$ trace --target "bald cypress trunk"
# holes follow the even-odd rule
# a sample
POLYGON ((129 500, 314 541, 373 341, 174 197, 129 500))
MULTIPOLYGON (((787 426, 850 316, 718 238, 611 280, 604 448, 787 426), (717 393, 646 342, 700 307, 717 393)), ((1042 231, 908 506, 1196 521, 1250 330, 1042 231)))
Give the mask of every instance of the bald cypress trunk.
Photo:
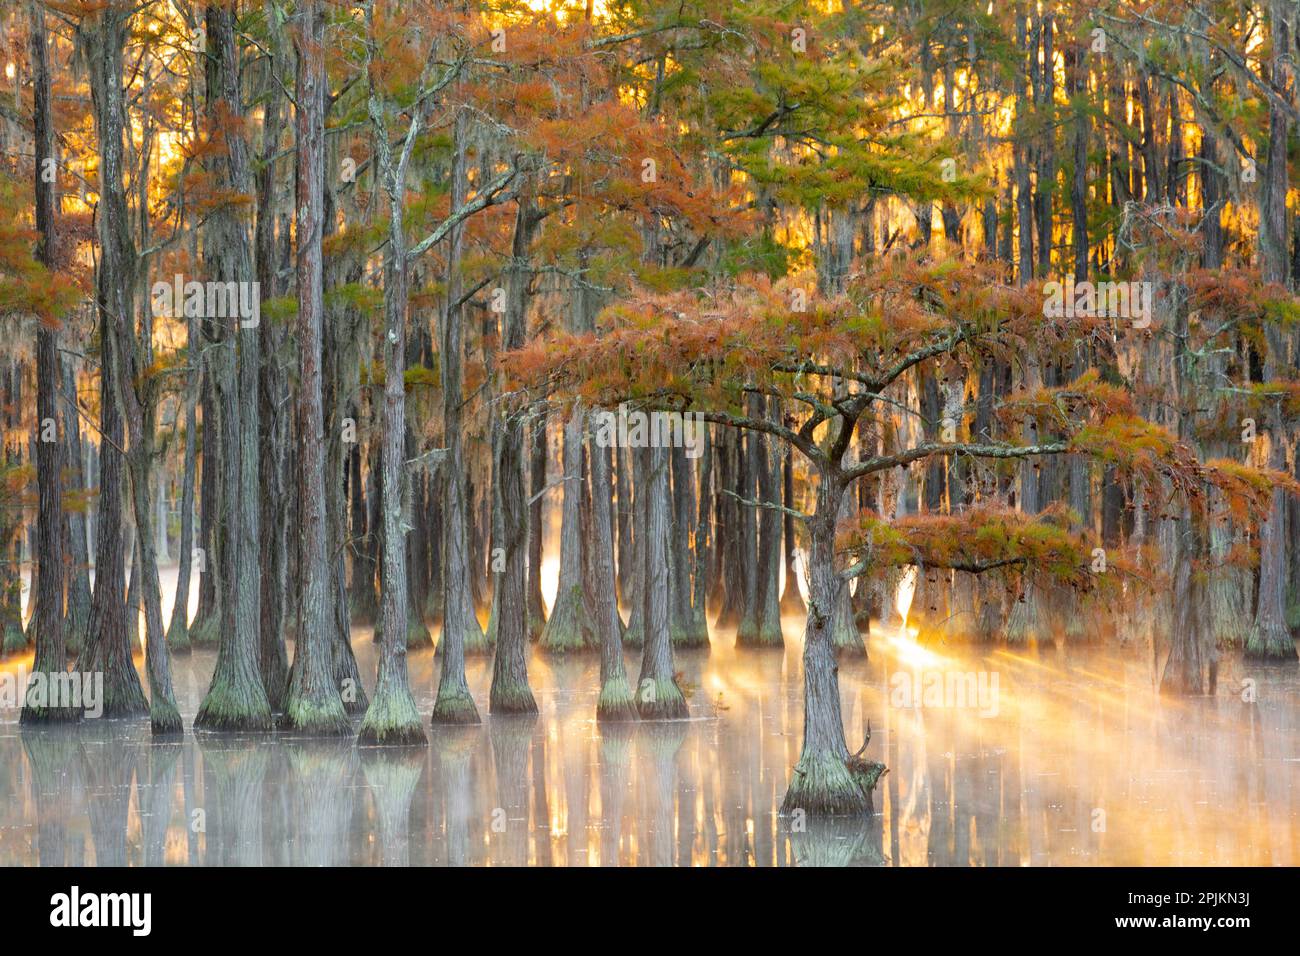
MULTIPOLYGON (((65 634, 65 643, 68 654, 79 654, 82 649, 88 623, 92 598, 89 573, 90 563, 87 522, 88 510, 74 509, 65 511, 65 538, 68 542, 66 552, 68 564, 65 634)), ((70 359, 61 363, 63 395, 62 409, 66 455, 64 466, 72 488, 82 493, 87 487, 77 394, 75 373, 70 359)))
MULTIPOLYGON (((434 723, 479 723, 479 716, 465 678, 465 657, 467 646, 480 651, 486 648, 486 639, 477 618, 470 585, 471 566, 462 417, 463 389, 463 316, 460 267, 464 227, 458 223, 449 234, 447 301, 442 320, 440 358, 442 365, 444 443, 447 450, 444 478, 444 621, 438 650, 442 657, 441 674, 432 719, 434 723)), ((451 177, 451 207, 454 211, 463 205, 467 196, 466 163, 468 116, 463 109, 456 117, 454 155, 451 177)))
MULTIPOLYGON (((404 505, 407 501, 405 376, 409 267, 403 223, 405 181, 409 152, 405 147, 396 162, 392 154, 387 123, 387 109, 371 74, 368 109, 376 134, 378 174, 389 203, 388 240, 384 250, 384 381, 381 432, 381 480, 384 492, 381 587, 384 636, 381 645, 376 689, 361 725, 359 739, 364 742, 403 744, 427 742, 410 688, 407 665, 406 627, 410 602, 407 574, 406 518, 404 505)), ((371 7, 367 7, 367 73, 372 74, 375 50, 371 7)), ((407 136, 411 142, 418 131, 418 115, 407 136)))
POLYGON ((213 357, 210 352, 203 361, 200 404, 202 421, 201 468, 199 495, 199 547, 203 549, 203 558, 199 571, 199 597, 195 615, 189 626, 190 641, 196 646, 217 645, 221 624, 220 552, 224 541, 221 520, 221 499, 220 474, 222 455, 219 418, 213 381, 212 363, 213 357))
MULTIPOLYGON (((783 538, 784 542, 783 553, 785 580, 780 602, 781 610, 786 613, 803 615, 807 611, 799 589, 795 557, 797 546, 794 528, 794 517, 786 512, 782 517, 783 538)), ((793 472, 793 453, 787 449, 783 454, 782 477, 782 497, 784 505, 787 509, 795 510, 793 472)))
MULTIPOLYGON (((757 516, 758 523, 757 588, 760 641, 766 646, 783 646, 781 615, 780 573, 782 556, 782 513, 768 506, 760 510, 757 516)), ((756 459, 757 471, 757 500, 772 505, 780 505, 782 496, 780 487, 781 455, 775 455, 771 442, 764 441, 759 444, 759 453, 756 459)), ((768 400, 774 402, 768 409, 769 415, 775 408, 775 400, 768 400)))
POLYGON ((539 639, 545 627, 546 617, 541 586, 541 569, 545 531, 543 523, 543 492, 545 488, 548 456, 546 427, 547 419, 544 407, 536 410, 528 427, 528 439, 530 451, 529 470, 529 529, 527 581, 528 628, 529 639, 534 641, 539 639))
MULTIPOLYGON (((258 638, 258 662, 261 678, 272 712, 284 711, 289 669, 285 641, 289 547, 293 510, 285 506, 291 502, 288 451, 292 438, 290 426, 292 415, 286 369, 279 356, 287 334, 279 322, 260 323, 259 428, 260 481, 259 546, 261 551, 260 620, 258 638)), ((266 65, 261 88, 269 92, 263 114, 260 166, 256 173, 257 213, 254 235, 255 262, 260 289, 265 298, 282 296, 286 284, 280 277, 281 247, 277 245, 276 225, 277 155, 285 123, 284 107, 271 71, 286 68, 281 38, 273 38, 272 59, 266 65)), ((282 238, 287 246, 287 223, 281 222, 282 238)))
POLYGON ((555 601, 540 640, 540 648, 551 653, 562 654, 588 650, 596 646, 593 626, 587 607, 586 590, 584 586, 584 544, 581 527, 582 477, 582 444, 586 414, 580 406, 575 406, 562 429, 564 478, 562 504, 560 563, 558 587, 555 601))
POLYGON ((327 555, 324 474, 324 448, 321 367, 323 306, 322 235, 324 158, 323 153, 325 75, 323 41, 324 16, 318 0, 305 0, 296 17, 295 38, 298 54, 296 124, 297 185, 296 216, 298 303, 297 343, 299 351, 298 432, 298 480, 301 520, 301 615, 286 703, 286 725, 294 731, 323 734, 347 734, 352 731, 332 671, 330 643, 333 629, 330 563, 327 555))
POLYGON ((709 633, 707 611, 708 575, 711 546, 710 535, 713 511, 712 480, 712 444, 709 426, 705 424, 701 430, 702 453, 699 473, 700 480, 694 538, 692 600, 693 627, 702 635, 705 642, 709 642, 709 633))
MULTIPOLYGON (((146 371, 153 367, 152 324, 149 309, 142 310, 142 330, 136 338, 134 286, 138 264, 128 219, 122 137, 126 113, 122 83, 122 59, 130 13, 120 10, 106 10, 88 46, 99 151, 102 198, 101 221, 100 300, 106 314, 104 329, 104 367, 111 368, 116 400, 120 405, 129 438, 125 460, 128 468, 136 530, 137 563, 131 585, 143 604, 146 622, 146 664, 150 689, 149 715, 153 732, 157 735, 181 733, 182 725, 172 692, 169 653, 165 642, 153 523, 153 471, 155 418, 159 381, 146 371)), ((131 678, 135 676, 128 636, 124 651, 131 678)), ((138 627, 138 612, 129 596, 126 611, 138 627)))
POLYGON ((808 524, 810 543, 809 572, 809 610, 805 630, 804 665, 804 730, 801 754, 782 804, 782 814, 792 815, 800 811, 810 816, 867 813, 871 808, 871 790, 851 768, 843 728, 836 662, 831 636, 835 608, 845 584, 835 568, 834 547, 835 524, 845 489, 841 478, 830 468, 819 469, 816 510, 808 524))
POLYGON ((739 457, 743 452, 743 436, 734 429, 724 428, 718 434, 716 461, 718 491, 715 497, 718 519, 714 585, 718 610, 714 624, 718 627, 733 627, 739 624, 743 599, 742 569, 738 517, 741 506, 733 495, 741 493, 736 472, 739 457))
MULTIPOLYGON (((1017 241, 1017 274, 1022 284, 1033 279, 1033 231, 1034 213, 1031 196, 1029 147, 1018 141, 1013 146, 1013 177, 1015 185, 1016 223, 1018 232, 1017 241)), ((1026 121, 1031 113, 1025 76, 1026 55, 1029 50, 1026 15, 1023 2, 1015 3, 1015 44, 1022 58, 1015 63, 1013 87, 1017 123, 1026 121)))
POLYGON ((645 541, 647 489, 643 483, 644 474, 637 449, 620 449, 620 460, 627 466, 632 493, 631 508, 634 531, 632 543, 630 584, 628 594, 629 613, 627 626, 623 634, 623 643, 628 647, 643 648, 645 639, 646 539, 645 541))
MULTIPOLYGON (((1040 276, 1046 276, 1050 274, 1053 225, 1053 196, 1056 180, 1055 133, 1050 129, 1044 134, 1038 153, 1037 178, 1034 200, 1038 245, 1037 269, 1040 276)), ((1039 69, 1035 92, 1039 108, 1049 115, 1054 108, 1055 88, 1054 45, 1054 19, 1049 9, 1040 17, 1039 32, 1043 61, 1048 66, 1039 69)), ((950 82, 945 81, 945 98, 949 95, 950 82)))
POLYGON ((192 554, 194 545, 194 485, 196 474, 197 444, 196 406, 201 373, 198 355, 199 342, 194 320, 189 320, 187 338, 190 368, 188 373, 184 400, 185 412, 185 442, 182 479, 181 522, 177 580, 170 621, 166 634, 167 643, 173 652, 188 652, 191 648, 188 623, 188 609, 191 575, 194 562, 192 554))
MULTIPOLYGON (((1259 590, 1254 622, 1246 641, 1246 655, 1253 658, 1295 660, 1298 655, 1286 621, 1286 504, 1283 490, 1274 489, 1269 513, 1260 530, 1259 590)), ((1259 240, 1264 282, 1287 283, 1289 265, 1286 222, 1288 116, 1281 104, 1270 103, 1269 136, 1261 199, 1259 240)), ((1284 2, 1273 0, 1270 5, 1273 50, 1272 81, 1281 88, 1288 82, 1282 52, 1291 46, 1284 2)), ((1273 400, 1267 412, 1270 469, 1286 470, 1286 427, 1278 400, 1273 400)), ((1265 330, 1267 353, 1264 374, 1269 382, 1279 378, 1288 351, 1283 331, 1271 322, 1265 330)))
POLYGON ((641 719, 681 719, 689 716, 689 709, 675 678, 669 629, 669 586, 667 560, 669 496, 668 479, 668 450, 659 446, 636 451, 642 462, 641 482, 646 491, 644 607, 645 635, 641 670, 636 693, 636 703, 641 719))
MULTIPOLYGON (((736 518, 739 549, 733 553, 737 569, 737 580, 741 587, 740 604, 736 640, 737 646, 770 647, 772 635, 761 629, 762 611, 758 561, 759 555, 758 524, 754 506, 737 500, 736 518)), ((741 433, 737 435, 738 457, 737 484, 736 494, 746 501, 756 500, 759 483, 759 473, 766 459, 765 441, 756 433, 741 433)), ((758 417, 762 415, 761 397, 750 396, 749 414, 758 417)))
MULTIPOLYGON (((37 327, 36 385, 36 474, 38 490, 37 553, 46 570, 39 577, 40 592, 36 595, 38 623, 34 658, 20 721, 25 723, 76 721, 77 710, 53 698, 53 677, 61 680, 67 666, 64 630, 64 571, 62 493, 62 444, 55 424, 53 434, 46 433, 45 424, 58 422, 56 389, 61 381, 57 320, 43 320, 37 327)), ((48 269, 54 269, 56 184, 44 181, 42 160, 56 155, 50 103, 51 88, 43 7, 31 0, 29 10, 31 27, 30 42, 34 104, 34 140, 37 158, 34 177, 35 218, 38 235, 37 260, 48 269)))
MULTIPOLYGON (((195 728, 217 730, 266 730, 271 728, 271 710, 258 665, 261 622, 258 427, 259 332, 255 324, 240 318, 207 316, 204 335, 219 344, 213 364, 221 420, 223 512, 230 539, 222 554, 221 632, 213 678, 195 719, 195 728)), ((207 59, 207 110, 210 123, 229 127, 243 116, 240 71, 234 33, 234 9, 213 4, 206 9, 207 59)), ((210 217, 204 253, 210 280, 252 288, 255 277, 248 232, 233 208, 217 210, 210 217)), ((227 127, 224 131, 225 154, 215 161, 216 181, 244 196, 254 192, 247 141, 241 131, 227 127)))
MULTIPOLYGON (((493 489, 497 523, 495 546, 503 550, 504 566, 497 574, 493 595, 497 626, 496 642, 489 706, 491 713, 527 714, 538 712, 536 702, 529 686, 527 670, 528 611, 526 595, 529 532, 528 509, 524 494, 525 409, 512 407, 498 417, 493 489)), ((529 200, 522 198, 518 202, 510 263, 506 278, 506 298, 501 343, 504 351, 519 349, 525 344, 529 273, 528 260, 531 239, 539 221, 529 200)))
MULTIPOLYGON (((671 637, 675 646, 695 648, 709 648, 709 635, 702 615, 696 616, 693 606, 693 575, 697 573, 695 552, 691 548, 696 534, 695 521, 695 495, 694 466, 683 447, 673 447, 670 452, 674 515, 672 525, 673 561, 673 608, 671 637)), ((683 428, 691 427, 684 421, 683 428)), ((593 488, 593 497, 598 497, 593 488)))
MULTIPOLYGON (((613 560, 614 548, 614 533, 608 508, 596 507, 593 514, 594 534, 593 544, 595 567, 595 624, 601 648, 600 689, 596 712, 597 721, 623 721, 636 719, 637 711, 626 675, 622 646, 622 622, 618 612, 616 584, 613 560)), ((591 448, 592 496, 598 502, 605 500, 612 490, 609 464, 611 449, 597 447, 594 442, 591 448)))
POLYGON ((121 406, 124 383, 119 383, 122 367, 111 358, 119 324, 133 321, 131 265, 124 260, 129 239, 126 204, 122 186, 124 105, 122 98, 122 64, 128 17, 122 10, 106 9, 81 25, 86 40, 105 201, 98 216, 101 253, 97 278, 98 327, 106 356, 101 365, 101 438, 95 586, 85 651, 79 671, 103 674, 103 716, 114 717, 141 715, 149 711, 132 658, 126 620, 122 469, 125 432, 121 406))

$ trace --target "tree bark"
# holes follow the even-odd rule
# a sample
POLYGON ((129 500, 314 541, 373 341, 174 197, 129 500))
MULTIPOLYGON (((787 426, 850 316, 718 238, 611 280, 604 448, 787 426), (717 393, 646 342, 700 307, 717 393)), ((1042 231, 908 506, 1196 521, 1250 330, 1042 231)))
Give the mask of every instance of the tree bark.
POLYGON ((834 610, 845 583, 836 571, 834 555, 834 528, 844 490, 843 481, 831 468, 820 468, 816 509, 809 523, 809 611, 805 629, 804 666, 804 729, 802 751, 782 805, 782 814, 792 815, 801 811, 810 816, 867 813, 871 808, 870 789, 865 789, 848 766, 849 754, 844 735, 835 656, 831 641, 834 610))
MULTIPOLYGON (((220 638, 212 681, 195 719, 195 728, 226 731, 270 730, 271 708, 259 669, 261 584, 258 392, 259 367, 258 330, 239 318, 207 317, 219 350, 213 364, 222 431, 222 511, 230 538, 221 555, 223 588, 220 638)), ((208 5, 206 13, 207 57, 207 113, 214 130, 222 128, 225 153, 216 159, 214 173, 217 183, 242 195, 251 195, 254 189, 245 136, 235 126, 242 118, 242 96, 232 6, 208 5)), ((248 233, 235 208, 222 208, 210 214, 205 254, 210 280, 254 288, 255 275, 248 233)))
MULTIPOLYGON (((524 494, 525 409, 510 408, 498 415, 493 488, 498 521, 496 547, 503 549, 504 567, 498 572, 494 592, 497 632, 488 710, 494 714, 535 714, 538 708, 528 683, 527 664, 528 643, 527 566, 529 539, 528 507, 524 494)), ((517 208, 510 263, 507 269, 502 337, 502 349, 508 351, 520 348, 525 344, 529 273, 528 268, 529 249, 538 220, 530 200, 521 196, 517 208)))
POLYGON ((637 707, 641 719, 683 719, 689 717, 689 709, 675 678, 669 629, 669 587, 667 561, 669 495, 668 482, 668 451, 661 446, 636 451, 642 463, 641 486, 646 489, 645 552, 644 620, 645 630, 642 664, 637 691, 637 707))
MULTIPOLYGON (((25 724, 75 721, 80 715, 70 702, 54 699, 64 683, 67 661, 64 633, 64 574, 62 494, 62 444, 58 432, 57 389, 62 379, 58 349, 58 319, 48 316, 37 326, 36 386, 36 475, 38 490, 37 552, 46 572, 39 575, 39 592, 36 596, 39 617, 34 658, 19 722, 25 724), (53 423, 54 435, 46 433, 45 423, 53 423)), ((43 160, 56 156, 51 111, 51 81, 47 56, 47 40, 43 8, 34 0, 29 0, 30 43, 34 105, 34 142, 37 159, 34 176, 35 220, 38 236, 36 260, 52 271, 55 266, 55 214, 56 208, 55 183, 45 181, 43 160)))
MULTIPOLYGON (((464 226, 457 224, 449 233, 447 300, 442 322, 440 356, 442 364, 444 443, 447 450, 444 478, 444 527, 443 556, 444 584, 444 621, 438 650, 442 657, 441 674, 432 719, 434 723, 466 724, 479 722, 479 716, 465 678, 464 661, 467 650, 486 651, 486 638, 476 616, 470 584, 471 568, 462 419, 463 387, 463 318, 460 265, 464 226)), ((467 196, 466 163, 468 116, 464 110, 458 112, 455 122, 451 196, 451 207, 454 211, 463 205, 467 196)))
POLYGON ((124 104, 122 98, 122 63, 128 16, 122 11, 107 7, 81 26, 85 35, 100 156, 100 175, 104 191, 98 221, 102 253, 97 278, 97 303, 100 334, 107 357, 101 365, 101 449, 94 594, 81 672, 103 674, 103 716, 120 717, 141 715, 149 711, 133 662, 126 621, 122 472, 125 431, 122 414, 118 363, 111 359, 118 324, 133 321, 131 266, 124 260, 125 246, 130 244, 125 197, 122 189, 124 104))
MULTIPOLYGON (((410 600, 407 578, 406 524, 403 505, 407 502, 405 376, 409 265, 403 223, 405 180, 409 152, 405 149, 395 162, 392 155, 386 118, 387 108, 377 88, 373 74, 376 53, 372 5, 366 4, 367 70, 370 79, 369 112, 376 134, 378 174, 389 203, 388 241, 384 251, 384 381, 381 438, 383 501, 383 547, 381 569, 381 611, 384 627, 376 687, 359 731, 360 741, 381 744, 423 744, 427 741, 410 688, 407 664, 406 629, 410 600)), ((418 132, 418 111, 407 136, 412 139, 418 132)))
POLYGON ((327 554, 324 475, 324 447, 321 369, 323 304, 322 237, 323 233, 324 119, 324 19, 319 0, 305 0, 296 16, 295 43, 298 53, 295 121, 297 174, 296 229, 297 245, 299 384, 297 407, 301 536, 301 576, 302 609, 286 703, 286 725, 297 732, 327 735, 351 734, 351 726, 333 678, 330 643, 333 628, 330 566, 327 554))

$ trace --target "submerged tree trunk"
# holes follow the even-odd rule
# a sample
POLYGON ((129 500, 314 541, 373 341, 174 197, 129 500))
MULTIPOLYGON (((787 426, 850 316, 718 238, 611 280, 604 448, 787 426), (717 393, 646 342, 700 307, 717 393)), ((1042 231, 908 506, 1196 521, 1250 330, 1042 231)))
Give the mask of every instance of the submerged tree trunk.
POLYGON ((644 483, 644 470, 639 451, 635 449, 625 449, 621 459, 628 468, 630 481, 625 484, 633 485, 631 507, 634 530, 631 553, 631 582, 628 593, 629 611, 628 623, 623 635, 623 644, 635 648, 643 648, 646 629, 645 615, 646 565, 646 510, 648 491, 644 483))
POLYGON ((809 611, 805 629, 804 666, 804 729, 802 750, 782 805, 782 814, 792 815, 801 811, 810 816, 867 813, 871 808, 871 791, 850 767, 842 720, 835 654, 831 640, 834 611, 845 583, 835 568, 834 547, 835 522, 845 490, 841 479, 827 468, 819 474, 816 509, 809 523, 809 611))
POLYGON ((330 562, 327 554, 324 473, 324 448, 321 368, 323 305, 322 238, 324 158, 323 154, 325 74, 323 40, 324 17, 318 0, 305 0, 296 18, 295 41, 298 50, 296 123, 297 177, 297 248, 299 381, 298 402, 298 465, 301 523, 301 615, 286 703, 286 725, 293 731, 320 734, 350 734, 351 726, 333 677, 330 641, 333 627, 330 562))
MULTIPOLYGON (((771 507, 765 507, 758 512, 757 590, 759 622, 759 643, 765 646, 784 646, 781 619, 780 575, 782 555, 782 513, 771 507)), ((758 500, 768 505, 780 505, 782 496, 779 483, 781 467, 780 456, 772 456, 770 442, 760 443, 756 459, 758 500)))
POLYGON ((689 717, 689 709, 675 678, 669 629, 669 587, 667 561, 669 495, 668 482, 668 451, 661 446, 637 451, 642 464, 639 485, 645 488, 646 498, 644 586, 644 609, 645 635, 641 670, 637 690, 637 708, 642 719, 679 719, 689 717))
POLYGON ((707 612, 708 576, 710 549, 710 534, 713 510, 712 505, 712 443, 709 426, 705 424, 701 429, 700 439, 702 443, 697 519, 695 526, 693 560, 693 579, 692 602, 693 627, 701 635, 705 643, 709 643, 709 633, 707 612))
POLYGON ((1171 650, 1160 679, 1160 693, 1179 696, 1198 696, 1206 693, 1208 676, 1212 693, 1217 660, 1210 624, 1209 592, 1202 570, 1195 566, 1194 556, 1205 552, 1207 546, 1202 533, 1191 531, 1192 519, 1185 516, 1178 521, 1177 550, 1185 552, 1174 561, 1173 630, 1171 650))
MULTIPOLYGON (((75 721, 80 715, 70 702, 56 699, 67 665, 64 631, 64 575, 62 495, 62 445, 58 433, 57 389, 61 381, 57 319, 43 319, 37 327, 36 385, 36 475, 38 490, 37 553, 46 570, 39 577, 36 599, 39 618, 34 659, 19 722, 26 724, 75 721), (47 422, 54 433, 46 432, 47 422)), ((53 157, 55 150, 50 101, 51 91, 44 12, 35 0, 29 2, 36 157, 53 157)), ((35 218, 38 235, 37 260, 48 269, 54 269, 56 184, 44 181, 42 161, 35 164, 35 218)))
MULTIPOLYGON (((258 666, 268 702, 274 714, 284 711, 289 670, 285 640, 290 530, 295 517, 288 488, 292 412, 287 369, 279 355, 287 333, 279 322, 260 323, 259 423, 260 475, 261 486, 259 521, 261 555, 260 620, 258 634, 258 666)), ((288 222, 280 222, 282 244, 277 246, 276 223, 276 164, 285 118, 273 73, 286 69, 282 41, 277 37, 272 39, 272 57, 265 63, 261 89, 271 91, 264 108, 259 168, 255 175, 257 199, 254 247, 257 274, 262 297, 280 297, 286 285, 281 278, 280 257, 287 256, 288 222)))
POLYGON ((188 610, 191 576, 193 564, 194 512, 194 484, 196 473, 197 443, 196 405, 201 374, 198 353, 199 344, 195 324, 192 319, 188 324, 187 337, 190 367, 184 400, 185 414, 185 442, 183 466, 178 571, 170 622, 166 634, 166 640, 172 652, 188 652, 191 648, 188 623, 188 610))
POLYGON ((546 484, 548 449, 546 429, 547 416, 544 406, 537 409, 528 428, 528 438, 530 450, 529 475, 529 525, 527 597, 528 611, 528 636, 531 641, 539 640, 545 627, 546 617, 541 585, 541 570, 545 532, 543 521, 543 495, 546 484))
POLYGON ((219 476, 222 458, 219 415, 217 408, 210 355, 203 362, 201 393, 202 424, 201 471, 199 494, 199 547, 204 550, 199 576, 199 599, 194 618, 189 624, 189 637, 194 646, 217 645, 221 624, 220 594, 220 554, 224 541, 221 519, 221 490, 219 476))
POLYGON ((587 650, 596 647, 593 628, 588 611, 584 575, 585 561, 581 522, 583 479, 582 463, 585 410, 576 404, 563 428, 563 469, 561 535, 559 578, 555 601, 540 639, 540 648, 551 653, 560 654, 587 650))
MULTIPOLYGON (((595 607, 595 624, 601 649, 600 688, 596 711, 597 721, 623 721, 636 719, 637 711, 626 675, 622 646, 622 625, 617 606, 617 589, 614 565, 614 534, 609 509, 597 506, 593 515, 594 532, 593 541, 596 580, 595 607)), ((593 500, 603 502, 611 492, 610 459, 611 449, 597 447, 594 441, 591 448, 591 479, 593 500)))
MULTIPOLYGON (((231 731, 268 730, 271 726, 271 708, 259 670, 261 574, 259 523, 258 330, 252 319, 206 317, 218 330, 207 337, 220 343, 214 364, 221 427, 223 514, 230 539, 221 556, 222 570, 221 631, 212 682, 195 718, 195 728, 231 731)), ((237 58, 233 7, 208 6, 206 14, 208 117, 214 125, 242 117, 240 66, 237 58)), ((212 281, 238 284, 241 289, 254 288, 255 275, 249 236, 233 207, 212 212, 205 256, 212 281)), ((225 155, 216 159, 215 181, 245 196, 254 192, 246 138, 234 129, 224 132, 225 155)))
MULTIPOLYGON (((103 717, 142 716, 149 711, 132 658, 126 621, 122 478, 124 431, 117 363, 105 359, 101 366, 100 470, 94 593, 83 658, 77 666, 84 673, 103 673, 103 717)), ((98 323, 102 342, 114 341, 116 323, 133 321, 134 311, 128 296, 133 286, 130 265, 123 261, 123 239, 129 235, 123 188, 122 138, 123 134, 122 63, 128 17, 122 10, 106 9, 82 24, 88 47, 88 58, 101 158, 100 176, 106 199, 98 217, 102 250, 97 283, 98 323)))
MULTIPOLYGON (((489 707, 492 714, 535 714, 538 708, 528 683, 527 664, 528 640, 527 569, 529 535, 528 508, 524 492, 525 409, 511 408, 498 418, 493 487, 498 538, 493 544, 503 550, 504 566, 498 573, 493 593, 497 629, 489 707)), ((523 198, 518 201, 511 258, 507 273, 501 348, 508 351, 521 348, 525 343, 529 249, 537 221, 531 202, 523 198)))
MULTIPOLYGON (((782 518, 784 544, 783 553, 785 580, 780 602, 781 611, 785 613, 802 615, 807 612, 799 587, 795 558, 797 542, 795 536, 793 515, 785 513, 782 518)), ((783 455, 783 504, 788 509, 795 510, 793 475, 793 452, 787 449, 783 455)))
MULTIPOLYGON (((441 674, 432 719, 434 723, 469 724, 479 722, 479 716, 465 678, 464 661, 467 650, 486 651, 486 638, 476 616, 470 585, 471 568, 462 417, 463 389, 462 349, 463 317, 460 265, 464 226, 457 224, 449 234, 447 305, 442 324, 440 358, 442 365, 443 409, 446 455, 443 520, 444 621, 438 650, 442 657, 441 674)), ((468 116, 463 110, 456 115, 451 207, 455 211, 464 204, 467 192, 466 163, 468 116)))
MULTIPOLYGON (((407 578, 406 524, 403 506, 409 493, 405 485, 406 434, 405 381, 406 313, 408 306, 408 262, 402 216, 409 145, 418 131, 418 115, 412 122, 407 145, 395 163, 390 149, 385 105, 371 76, 368 112, 375 127, 379 176, 389 201, 388 241, 384 251, 384 381, 381 438, 381 480, 384 492, 381 606, 384 628, 376 687, 359 730, 360 741, 383 744, 424 744, 427 739, 408 683, 406 630, 410 599, 407 578)), ((372 10, 367 6, 367 73, 373 69, 374 44, 372 10)))
MULTIPOLYGON (((745 501, 735 501, 739 550, 729 554, 737 569, 737 577, 741 586, 739 616, 735 645, 755 647, 774 646, 771 633, 762 630, 762 583, 759 578, 759 549, 757 516, 753 505, 746 503, 757 498, 761 469, 766 463, 766 445, 763 437, 754 432, 737 434, 738 461, 736 494, 745 501)), ((750 401, 750 414, 758 418, 762 415, 761 397, 751 396, 750 401)))
MULTIPOLYGON (((79 654, 83 646, 92 600, 89 574, 90 562, 87 528, 87 512, 81 509, 65 510, 65 537, 68 543, 67 549, 68 571, 65 626, 64 630, 66 649, 69 654, 79 654)), ((87 487, 74 372, 70 362, 60 363, 64 393, 63 414, 64 435, 67 457, 64 463, 72 487, 81 493, 87 487)))
MULTIPOLYGON (((672 592, 671 638, 675 646, 691 648, 709 648, 709 635, 702 616, 697 617, 693 608, 694 588, 692 578, 696 563, 692 545, 696 530, 694 526, 695 495, 694 466, 683 447, 674 447, 669 451, 673 489, 672 551, 674 559, 670 562, 673 573, 671 584, 672 592)), ((683 418, 683 429, 691 428, 690 420, 683 418)))

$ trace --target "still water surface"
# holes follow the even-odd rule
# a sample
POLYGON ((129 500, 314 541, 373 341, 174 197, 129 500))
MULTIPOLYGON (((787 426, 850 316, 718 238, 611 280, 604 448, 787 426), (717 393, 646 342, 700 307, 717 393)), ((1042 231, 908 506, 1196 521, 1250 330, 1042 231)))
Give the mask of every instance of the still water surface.
MULTIPOLYGON (((785 652, 735 651, 731 632, 716 633, 712 651, 677 653, 693 720, 601 729, 594 721, 599 666, 595 657, 556 661, 533 654, 529 671, 541 711, 535 719, 488 717, 489 660, 470 659, 468 678, 485 723, 476 728, 432 729, 429 748, 412 756, 278 735, 244 739, 187 733, 182 742, 155 744, 144 721, 88 721, 75 730, 20 730, 17 711, 0 709, 0 863, 10 865, 776 865, 1295 865, 1300 863, 1300 682, 1296 667, 1266 668, 1227 659, 1216 697, 1172 702, 1153 693, 1151 658, 1112 649, 973 651, 917 644, 908 636, 878 629, 868 640, 872 660, 843 660, 839 670, 850 749, 857 749, 869 719, 874 732, 867 754, 888 764, 871 819, 799 825, 776 814, 801 741, 800 624, 790 620, 785 652), (1242 680, 1254 681, 1254 703, 1242 700, 1242 680)), ((216 654, 206 650, 175 659, 177 698, 188 729, 207 685, 216 654)), ((431 651, 411 655, 412 683, 423 715, 431 711, 438 669, 431 651)), ((369 631, 357 630, 353 641, 369 687, 376 659, 369 631)), ((629 674, 635 678, 640 660, 629 653, 629 674)), ((21 657, 2 666, 12 673, 25 664, 21 657)))

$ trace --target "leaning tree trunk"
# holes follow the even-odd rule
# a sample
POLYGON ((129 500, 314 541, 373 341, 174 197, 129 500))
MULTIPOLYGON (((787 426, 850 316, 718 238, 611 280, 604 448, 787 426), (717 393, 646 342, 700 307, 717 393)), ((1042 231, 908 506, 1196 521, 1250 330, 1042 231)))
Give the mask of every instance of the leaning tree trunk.
POLYGON ((322 258, 324 99, 325 76, 323 38, 324 17, 318 0, 305 0, 297 17, 295 41, 298 48, 296 126, 297 173, 297 244, 299 389, 297 401, 302 609, 286 703, 286 725, 294 731, 324 734, 350 734, 351 726, 333 677, 330 641, 333 627, 330 564, 326 549, 323 418, 321 369, 323 306, 323 279, 322 258))

